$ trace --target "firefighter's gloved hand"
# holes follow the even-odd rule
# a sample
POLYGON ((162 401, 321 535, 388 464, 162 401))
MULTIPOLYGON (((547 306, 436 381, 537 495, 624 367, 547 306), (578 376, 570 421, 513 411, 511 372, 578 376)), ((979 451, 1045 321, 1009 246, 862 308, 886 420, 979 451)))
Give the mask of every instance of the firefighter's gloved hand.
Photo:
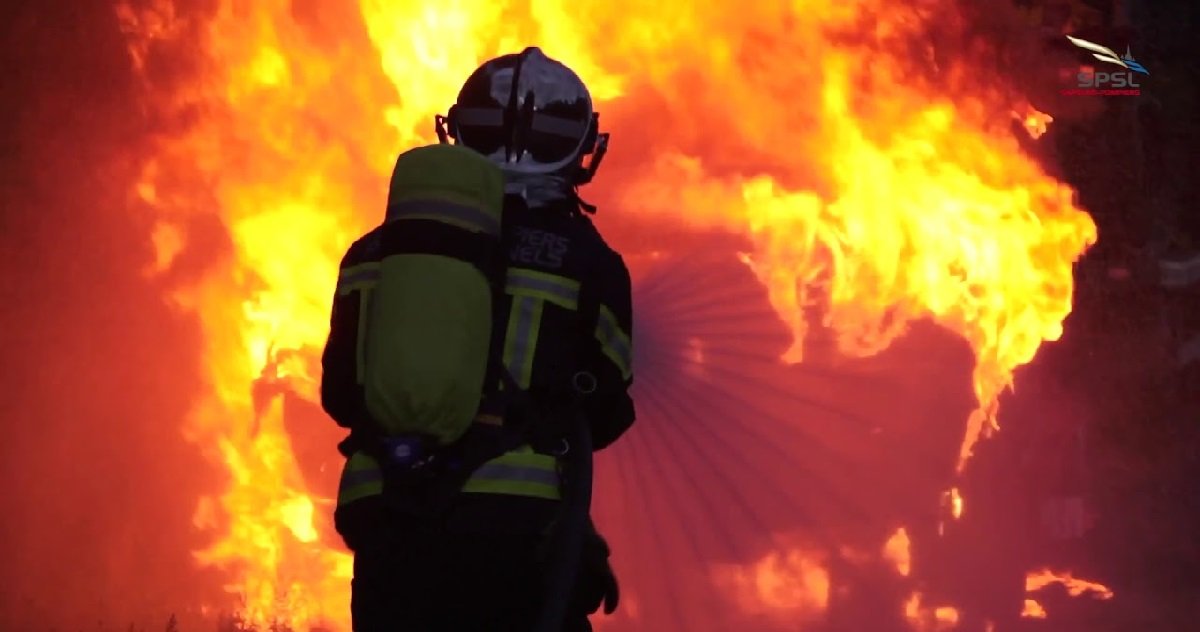
POLYGON ((604 539, 592 528, 586 537, 581 558, 578 597, 585 613, 593 614, 603 607, 604 614, 611 614, 616 611, 619 603, 619 584, 609 561, 610 551, 604 539))
POLYGON ((603 605, 603 610, 606 615, 611 614, 617 609, 619 602, 619 586, 616 576, 607 560, 603 560, 600 564, 595 567, 584 569, 588 576, 584 578, 585 589, 587 597, 587 607, 585 611, 590 614, 595 614, 603 605))

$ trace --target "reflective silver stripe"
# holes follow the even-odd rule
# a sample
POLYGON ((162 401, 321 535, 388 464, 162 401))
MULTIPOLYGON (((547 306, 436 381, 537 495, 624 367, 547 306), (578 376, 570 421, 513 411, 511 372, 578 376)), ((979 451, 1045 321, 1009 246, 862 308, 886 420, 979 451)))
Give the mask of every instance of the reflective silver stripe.
POLYGON ((387 219, 438 219, 461 225, 495 236, 500 235, 500 222, 498 218, 479 208, 475 208, 465 204, 435 199, 410 199, 399 200, 387 208, 387 219))
POLYGON ((560 277, 517 268, 508 270, 506 285, 506 290, 511 294, 535 294, 566 309, 577 309, 579 292, 579 282, 564 277, 560 277))
POLYGON ((471 478, 472 479, 513 482, 523 482, 538 483, 551 486, 559 485, 559 478, 556 471, 541 468, 492 463, 486 463, 475 471, 471 478))
POLYGON ((606 354, 619 368, 623 377, 627 378, 631 375, 632 353, 632 343, 630 338, 621 328, 614 314, 606 306, 601 306, 597 323, 596 336, 600 342, 606 354))
POLYGON ((337 284, 337 292, 342 295, 346 294, 355 289, 360 289, 364 286, 378 280, 380 276, 379 263, 371 263, 361 264, 349 267, 341 271, 337 284))
POLYGON ((364 281, 373 280, 377 280, 380 276, 380 272, 378 268, 373 268, 356 271, 352 274, 343 277, 339 280, 346 284, 352 284, 364 281))

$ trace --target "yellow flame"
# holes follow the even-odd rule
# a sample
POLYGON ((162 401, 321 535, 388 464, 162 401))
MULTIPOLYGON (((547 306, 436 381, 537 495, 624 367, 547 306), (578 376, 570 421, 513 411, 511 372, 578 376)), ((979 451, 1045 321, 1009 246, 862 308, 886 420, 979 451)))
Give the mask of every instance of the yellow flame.
MULTIPOLYGON (((213 254, 214 264, 172 294, 177 306, 195 315, 205 335, 206 395, 191 413, 184 434, 230 474, 224 493, 198 503, 196 522, 219 537, 199 558, 230 573, 232 591, 244 596, 251 622, 262 626, 277 618, 300 630, 325 622, 339 631, 346 614, 349 561, 320 519, 333 491, 328 481, 306 480, 290 441, 279 397, 254 393, 263 382, 316 402, 316 358, 325 335, 337 264, 344 248, 378 216, 388 169, 399 150, 433 140, 430 118, 452 103, 464 77, 483 59, 536 42, 581 73, 603 110, 625 112, 633 174, 616 189, 617 205, 666 222, 732 230, 748 237, 753 247, 744 259, 768 288, 771 303, 795 334, 786 360, 801 361, 814 305, 846 355, 864 356, 883 350, 915 321, 929 318, 968 340, 976 352, 975 391, 979 402, 960 452, 960 466, 979 437, 996 423, 996 401, 1017 367, 1029 361, 1043 341, 1056 339, 1071 305, 1073 263, 1095 238, 1095 225, 1072 201, 1070 189, 1045 175, 1012 137, 1004 91, 958 89, 972 69, 950 56, 940 65, 938 84, 913 74, 904 43, 926 40, 920 29, 954 10, 949 2, 923 0, 901 12, 878 0, 721 4, 540 1, 518 7, 482 0, 446 0, 435 7, 417 2, 303 3, 316 17, 289 0, 219 1, 203 23, 190 22, 166 0, 117 8, 135 69, 144 71, 152 106, 168 120, 189 122, 161 138, 134 195, 158 213, 155 272, 166 270, 189 248, 213 254), (158 43, 198 36, 198 76, 164 87, 151 81, 149 60, 158 43), (184 229, 192 219, 217 216, 229 242, 204 242, 184 229), (649 121, 637 112, 671 103, 673 115, 649 121)), ((823 602, 829 588, 819 566, 787 553, 754 576, 760 603, 823 602)))

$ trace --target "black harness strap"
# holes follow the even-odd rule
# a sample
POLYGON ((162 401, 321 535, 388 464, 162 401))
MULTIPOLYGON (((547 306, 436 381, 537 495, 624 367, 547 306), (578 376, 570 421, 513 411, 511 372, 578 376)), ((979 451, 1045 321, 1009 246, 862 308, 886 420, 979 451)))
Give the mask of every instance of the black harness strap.
POLYGON ((382 226, 380 259, 403 254, 424 254, 445 256, 472 264, 483 273, 493 287, 503 283, 504 265, 500 243, 497 237, 483 233, 472 232, 437 220, 419 219, 404 219, 390 222, 382 226))

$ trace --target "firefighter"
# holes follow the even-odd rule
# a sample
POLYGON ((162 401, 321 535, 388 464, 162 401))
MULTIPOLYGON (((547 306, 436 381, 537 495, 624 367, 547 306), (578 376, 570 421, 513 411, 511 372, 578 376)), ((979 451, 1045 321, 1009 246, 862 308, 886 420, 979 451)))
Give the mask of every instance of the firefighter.
MULTIPOLYGON (((501 168, 505 178, 504 245, 508 260, 503 293, 497 302, 493 355, 511 387, 498 392, 522 393, 524 416, 539 419, 520 445, 472 470, 435 514, 406 511, 377 456, 354 439, 368 416, 355 369, 360 350, 359 315, 368 278, 354 271, 372 256, 364 239, 352 246, 344 258, 323 360, 322 403, 329 416, 352 433, 339 449, 348 457, 339 490, 334 524, 355 556, 351 608, 354 631, 532 631, 547 605, 545 583, 547 551, 562 505, 561 465, 572 448, 554 422, 573 411, 588 425, 594 451, 610 446, 634 423, 635 413, 631 397, 632 311, 629 273, 620 255, 610 248, 587 216, 595 209, 578 198, 578 187, 591 180, 607 146, 607 134, 600 134, 588 89, 573 71, 534 48, 487 61, 467 79, 447 116, 435 119, 440 138, 483 154, 501 168)), ((608 561, 609 549, 589 522, 573 590, 566 599, 563 631, 590 630, 588 614, 616 609, 619 588, 608 561)), ((490 413, 485 402, 469 437, 513 426, 509 407, 490 413)))

